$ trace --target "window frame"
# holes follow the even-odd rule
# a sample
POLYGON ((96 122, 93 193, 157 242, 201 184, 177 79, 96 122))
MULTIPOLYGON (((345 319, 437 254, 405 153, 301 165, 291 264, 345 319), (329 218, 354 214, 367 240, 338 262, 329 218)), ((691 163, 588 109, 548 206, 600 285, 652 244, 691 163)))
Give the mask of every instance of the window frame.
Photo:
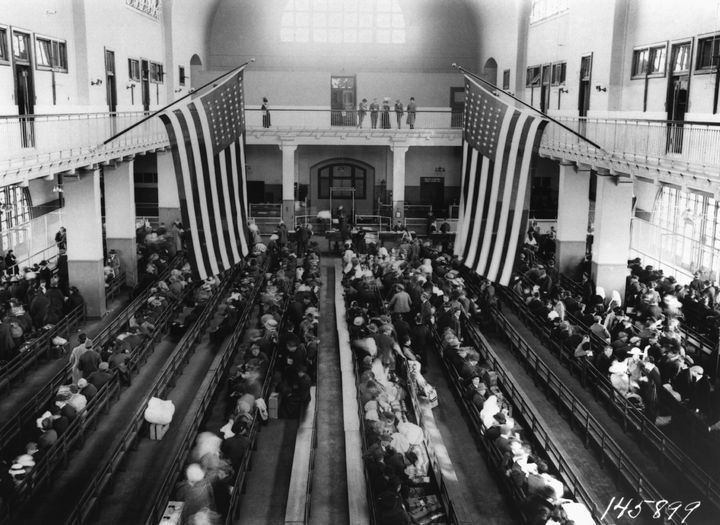
POLYGON ((666 76, 668 67, 668 41, 633 47, 631 67, 631 80, 650 78, 662 78, 666 76), (646 67, 647 67, 655 62, 654 58, 658 50, 662 50, 663 55, 661 69, 657 71, 650 72, 640 71, 636 71, 636 56, 638 53, 647 52, 646 67))
POLYGON ((317 198, 324 200, 330 199, 330 188, 334 187, 333 183, 334 179, 350 180, 351 184, 350 188, 356 188, 355 200, 362 200, 367 198, 368 169, 364 167, 356 164, 338 162, 325 165, 319 168, 317 172, 318 181, 317 188, 317 198), (351 172, 348 176, 338 176, 334 175, 334 169, 339 166, 343 166, 351 172), (361 178, 363 179, 362 192, 357 192, 357 181, 361 178), (327 193, 323 192, 324 185, 321 180, 327 178, 327 193), (358 176, 358 169, 362 172, 362 176, 358 176), (327 173, 327 177, 324 177, 323 171, 327 173))
POLYGON ((511 74, 511 70, 510 69, 507 69, 503 70, 503 90, 509 90, 510 88, 511 74))
POLYGON ((128 74, 129 80, 139 82, 141 78, 141 59, 137 58, 128 57, 128 74), (133 62, 136 66, 137 70, 135 75, 133 75, 133 62))
POLYGON ((67 44, 66 40, 35 33, 32 40, 34 44, 35 60, 35 69, 39 71, 53 71, 59 73, 68 73, 67 44), (42 43, 47 43, 49 52, 47 57, 50 63, 48 64, 41 64, 40 57, 44 54, 38 53, 38 48, 42 43))
POLYGON ((148 82, 156 84, 164 84, 164 66, 162 63, 149 60, 148 63, 148 82))
POLYGON ((185 78, 186 80, 185 71, 185 66, 178 66, 178 84, 181 86, 185 86, 185 78))
POLYGON ((666 70, 669 76, 688 76, 692 73, 693 66, 694 38, 688 38, 669 42, 667 57, 668 63, 666 70), (674 63, 672 55, 675 47, 687 45, 689 50, 687 60, 687 69, 679 71, 674 71, 674 63))
POLYGON ((0 53, 0 65, 11 65, 10 57, 11 59, 11 48, 9 40, 10 30, 9 26, 3 25, 5 24, 0 24, 0 51, 4 50, 4 56, 0 53))
POLYGON ((541 64, 534 66, 528 66, 526 69, 526 82, 525 87, 531 88, 532 87, 540 87, 542 84, 542 65, 541 64), (532 80, 531 80, 531 70, 532 72, 532 80))
POLYGON ((700 63, 702 46, 704 42, 709 41, 717 42, 718 50, 720 55, 720 33, 709 33, 707 34, 699 35, 697 38, 697 44, 696 46, 694 60, 692 60, 693 73, 698 74, 705 74, 714 73, 719 65, 715 64, 712 64, 712 55, 710 56, 711 62, 710 66, 701 66, 700 63))
POLYGON ((560 61, 558 62, 552 63, 551 78, 551 86, 562 86, 566 85, 567 75, 567 61, 560 61), (562 78, 561 80, 556 79, 556 70, 560 69, 562 78))

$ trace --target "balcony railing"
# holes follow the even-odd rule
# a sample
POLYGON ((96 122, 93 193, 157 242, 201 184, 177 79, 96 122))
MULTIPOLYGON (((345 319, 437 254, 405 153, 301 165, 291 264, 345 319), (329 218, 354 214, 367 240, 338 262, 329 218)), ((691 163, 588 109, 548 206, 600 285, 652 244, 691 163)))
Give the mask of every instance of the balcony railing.
MULTIPOLYGON (((168 146, 168 139, 160 119, 150 119, 147 123, 132 130, 106 146, 102 146, 103 141, 145 117, 143 112, 95 113, 21 116, 0 116, 0 174, 14 169, 55 163, 94 154, 132 153, 151 148, 168 146)), ((558 121, 600 145, 616 160, 647 164, 668 166, 690 171, 711 172, 720 166, 720 123, 625 119, 598 119, 570 117, 557 117, 558 121)), ((407 111, 403 114, 399 130, 396 113, 392 111, 385 117, 379 111, 374 129, 372 115, 367 111, 362 119, 359 111, 301 108, 279 108, 271 110, 269 131, 293 132, 336 130, 350 132, 357 130, 374 135, 391 133, 410 136, 430 131, 457 130, 462 127, 462 113, 445 109, 417 111, 413 130, 409 127, 407 111)), ((569 153, 600 155, 583 140, 557 125, 552 124, 547 127, 541 143, 541 150, 569 153)), ((255 108, 246 109, 247 128, 251 132, 264 130, 263 112, 255 108)))
MULTIPOLYGON (((694 170, 703 172, 720 167, 720 123, 704 122, 627 119, 605 119, 556 117, 558 121, 578 132, 599 145, 615 158, 636 163, 673 166, 679 169, 694 170)), ((551 124, 547 127, 541 143, 541 147, 558 150, 586 152, 592 148, 589 144, 560 126, 551 124)))

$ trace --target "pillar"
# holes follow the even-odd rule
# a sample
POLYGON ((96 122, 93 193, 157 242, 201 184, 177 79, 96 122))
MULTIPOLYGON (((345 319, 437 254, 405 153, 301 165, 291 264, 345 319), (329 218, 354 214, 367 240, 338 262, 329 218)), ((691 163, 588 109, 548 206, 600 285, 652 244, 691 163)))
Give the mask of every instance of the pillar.
POLYGON ((156 157, 157 161, 158 187, 158 214, 159 222, 163 223, 169 228, 172 223, 176 220, 181 220, 180 204, 175 171, 171 151, 162 151, 157 153, 156 157))
POLYGON ((586 242, 589 208, 590 167, 582 165, 575 166, 573 162, 561 162, 559 168, 558 213, 556 245, 556 266, 561 273, 576 280, 580 280, 579 267, 586 253, 586 242))
POLYGON ((632 180, 628 177, 612 177, 598 172, 597 181, 595 212, 595 222, 592 261, 592 276, 597 286, 603 287, 607 295, 611 294, 613 290, 617 290, 624 299, 624 294, 627 272, 627 266, 631 237, 631 224, 633 189, 632 180))
POLYGON ((393 199, 393 214, 392 223, 394 224, 399 221, 404 223, 405 218, 404 214, 405 196, 405 159, 408 148, 407 146, 396 146, 392 146, 393 156, 393 173, 392 177, 393 199))
POLYGON ((101 211, 100 170, 78 171, 80 177, 76 182, 66 178, 64 184, 64 206, 63 221, 67 231, 67 248, 69 280, 71 286, 76 286, 85 299, 87 316, 91 318, 101 318, 106 312, 106 304, 104 280, 104 268, 102 238, 101 211))
POLYGON ((134 160, 122 162, 104 169, 105 234, 108 251, 115 250, 119 256, 122 270, 126 277, 126 285, 135 287, 138 280, 136 234, 136 215, 134 193, 134 160))
POLYGON ((283 144, 280 146, 282 154, 282 207, 281 216, 287 226, 290 230, 294 229, 295 205, 296 160, 295 155, 297 148, 297 144, 283 144))

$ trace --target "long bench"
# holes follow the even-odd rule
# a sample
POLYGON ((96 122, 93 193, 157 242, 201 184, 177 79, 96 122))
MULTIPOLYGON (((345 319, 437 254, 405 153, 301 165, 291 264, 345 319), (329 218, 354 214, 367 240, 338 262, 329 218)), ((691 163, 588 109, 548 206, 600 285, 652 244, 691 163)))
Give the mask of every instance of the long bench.
MULTIPOLYGON (((60 370, 18 410, 14 414, 9 420, 5 421, 0 429, 0 449, 3 449, 24 431, 32 427, 37 416, 51 400, 60 386, 69 382, 71 375, 71 366, 69 362, 60 370)), ((107 343, 114 334, 128 322, 130 318, 134 316, 138 309, 146 303, 150 295, 149 289, 137 297, 114 319, 100 331, 94 339, 95 346, 100 347, 107 343)), ((61 321, 53 331, 58 330, 57 335, 64 334, 68 340, 71 332, 84 319, 84 305, 80 305, 61 321)), ((42 336, 42 341, 36 342, 28 352, 34 354, 24 358, 24 365, 26 369, 49 349, 52 340, 49 333, 42 336)), ((147 352, 143 351, 131 355, 127 363, 130 371, 134 372, 147 352)), ((160 280, 166 279, 173 268, 178 266, 183 259, 177 256, 168 266, 167 270, 157 278, 160 280)))
POLYGON ((311 400, 301 417, 296 436, 292 468, 284 521, 284 525, 305 525, 309 521, 312 489, 312 478, 317 440, 315 424, 317 413, 316 386, 311 386, 311 400))
POLYGON ((112 479, 114 474, 121 465, 125 456, 132 448, 140 433, 145 425, 144 412, 151 397, 163 397, 166 390, 172 387, 174 379, 183 369, 196 340, 206 328, 206 322, 211 313, 215 310, 220 299, 224 294, 236 271, 227 276, 216 289, 196 322, 186 332, 157 376, 151 388, 145 396, 135 412, 126 424, 121 437, 109 458, 103 465, 99 466, 94 477, 65 521, 66 525, 79 525, 86 522, 88 518, 100 500, 102 494, 112 479))
MULTIPOLYGON (((120 386, 120 379, 118 371, 114 371, 112 378, 98 392, 88 404, 83 412, 79 413, 66 430, 50 448, 44 452, 35 465, 16 488, 15 492, 3 509, 3 514, 0 519, 4 523, 34 496, 39 492, 41 488, 52 481, 52 476, 55 470, 67 462, 69 455, 77 445, 82 445, 88 433, 95 428, 97 421, 101 414, 106 412, 111 402, 118 397, 120 386)), ((154 347, 154 341, 166 328, 175 311, 176 304, 170 303, 156 321, 154 333, 131 352, 127 362, 129 370, 136 370, 140 363, 146 359, 150 349, 154 347)))
MULTIPOLYGON (((686 453, 671 440, 639 409, 613 387, 608 378, 586 359, 575 359, 571 349, 566 348, 551 336, 548 328, 528 310, 516 294, 507 289, 501 289, 501 294, 523 320, 540 338, 545 345, 561 358, 562 362, 583 379, 583 384, 604 400, 621 419, 624 430, 631 428, 643 438, 664 461, 670 464, 691 482, 708 501, 715 502, 720 509, 720 484, 691 459, 686 453)), ((522 356, 536 369, 539 359, 536 354, 519 335, 501 312, 492 309, 491 314, 502 331, 510 337, 514 348, 519 350, 522 356)), ((672 404, 677 402, 672 398, 672 404)), ((602 347, 596 350, 601 351, 602 347)))

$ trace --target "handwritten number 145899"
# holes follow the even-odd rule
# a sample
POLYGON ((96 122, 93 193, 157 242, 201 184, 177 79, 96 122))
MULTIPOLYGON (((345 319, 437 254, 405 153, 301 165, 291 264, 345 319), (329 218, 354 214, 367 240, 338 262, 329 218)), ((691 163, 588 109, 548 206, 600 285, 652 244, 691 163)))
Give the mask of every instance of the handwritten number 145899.
POLYGON ((636 500, 633 498, 618 498, 612 497, 601 518, 602 520, 609 514, 619 520, 624 516, 633 519, 637 518, 642 512, 645 507, 653 513, 652 518, 659 519, 665 516, 670 520, 676 516, 680 519, 680 523, 686 523, 687 518, 701 505, 701 501, 695 501, 684 504, 678 501, 674 502, 670 502, 666 500, 636 500))

